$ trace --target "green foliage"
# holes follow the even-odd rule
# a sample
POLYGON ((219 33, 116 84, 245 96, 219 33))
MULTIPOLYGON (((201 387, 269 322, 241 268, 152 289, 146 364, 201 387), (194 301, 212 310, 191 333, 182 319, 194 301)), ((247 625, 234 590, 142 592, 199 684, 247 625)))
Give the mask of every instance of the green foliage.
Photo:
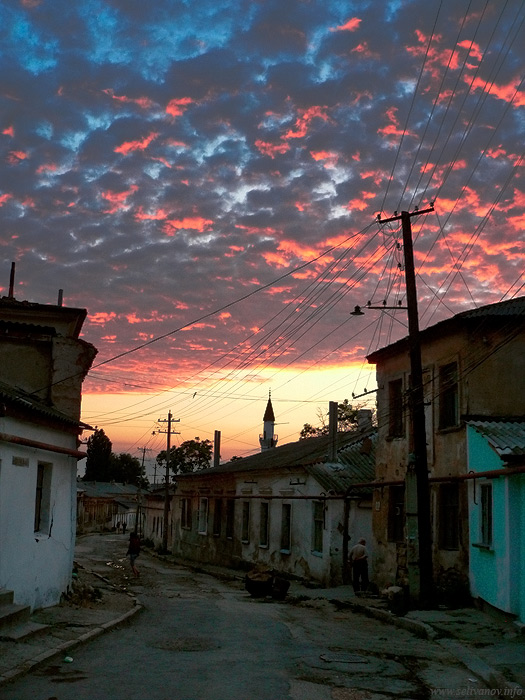
MULTIPOLYGON (((212 444, 210 440, 201 440, 197 436, 195 439, 186 441, 179 446, 170 448, 170 468, 174 475, 194 472, 210 467, 212 452, 212 444)), ((157 465, 162 466, 166 464, 166 457, 167 451, 163 450, 156 457, 157 465)))
MULTIPOLYGON (((358 407, 354 408, 349 402, 347 398, 342 403, 338 403, 337 411, 338 423, 338 431, 346 432, 357 429, 357 416, 359 409, 358 407)), ((300 439, 305 439, 311 437, 316 437, 329 434, 329 426, 326 421, 325 414, 320 408, 318 411, 318 417, 320 421, 320 425, 315 427, 308 423, 305 423, 300 433, 300 439)))
POLYGON ((128 453, 122 453, 117 455, 112 452, 112 443, 102 429, 96 429, 92 436, 88 439, 87 448, 86 470, 83 479, 85 481, 115 482, 132 484, 136 486, 146 487, 148 483, 143 475, 143 471, 140 461, 128 453))
POLYGON ((93 434, 87 441, 87 450, 86 469, 84 479, 86 481, 99 481, 108 482, 112 480, 110 464, 112 453, 112 444, 103 429, 96 429, 93 434))

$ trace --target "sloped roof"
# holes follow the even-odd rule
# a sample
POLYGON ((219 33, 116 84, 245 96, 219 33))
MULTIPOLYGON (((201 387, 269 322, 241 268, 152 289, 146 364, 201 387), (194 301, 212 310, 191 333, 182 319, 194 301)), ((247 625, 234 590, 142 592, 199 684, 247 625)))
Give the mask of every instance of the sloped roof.
POLYGON ((269 398, 263 418, 264 423, 265 422, 275 422, 275 419, 271 398, 269 398))
POLYGON ((190 474, 178 475, 176 479, 181 481, 197 477, 220 475, 301 467, 314 476, 325 490, 340 493, 345 492, 350 484, 373 481, 375 469, 375 428, 362 432, 339 432, 337 436, 337 462, 332 464, 328 462, 331 438, 327 436, 309 438, 290 443, 234 461, 190 474))
POLYGON ((138 493, 139 489, 138 487, 130 484, 114 483, 110 482, 77 481, 77 490, 83 491, 87 497, 113 497, 123 495, 134 495, 138 493))
MULTIPOLYGON (((467 310, 426 328, 420 332, 421 341, 430 340, 436 336, 440 337, 473 322, 484 320, 501 323, 507 322, 512 318, 521 324, 525 324, 525 296, 513 299, 467 310)), ((404 337, 398 341, 375 351, 367 356, 368 363, 375 364, 384 357, 405 351, 408 347, 408 337, 404 337)))
POLYGON ((74 419, 53 407, 42 402, 39 398, 16 387, 0 382, 0 399, 16 406, 20 409, 36 413, 45 417, 53 419, 66 424, 72 425, 86 429, 93 430, 91 426, 78 420, 74 419))
POLYGON ((477 432, 485 438, 502 459, 515 456, 525 456, 525 420, 469 420, 467 424, 473 426, 477 432))

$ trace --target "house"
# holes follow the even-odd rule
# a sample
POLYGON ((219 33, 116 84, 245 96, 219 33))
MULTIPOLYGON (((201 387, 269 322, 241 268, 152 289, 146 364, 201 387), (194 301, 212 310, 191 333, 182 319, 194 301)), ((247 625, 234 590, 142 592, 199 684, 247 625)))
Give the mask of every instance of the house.
POLYGON ((264 450, 260 453, 197 472, 177 476, 172 509, 173 537, 170 545, 174 555, 189 561, 246 569, 260 563, 285 574, 327 586, 340 584, 346 579, 345 563, 349 544, 354 545, 360 537, 371 538, 371 487, 360 488, 357 484, 373 482, 375 459, 375 430, 370 424, 361 431, 310 438, 264 450), (328 458, 333 450, 336 458, 328 458))
POLYGON ((81 390, 82 382, 96 354, 95 347, 79 338, 87 310, 19 301, 10 296, 0 300, 0 588, 13 592, 14 602, 34 609, 56 604, 71 583, 75 538, 76 476, 77 460, 85 456, 78 448, 80 435, 88 427, 80 421, 81 390))
POLYGON ((119 525, 125 525, 128 531, 137 528, 142 533, 144 522, 144 514, 141 505, 144 498, 144 490, 134 485, 111 482, 94 482, 78 480, 77 485, 77 533, 83 533, 97 531, 117 530, 119 525))
POLYGON ((525 623, 525 420, 492 419, 490 420, 472 420, 467 422, 468 474, 475 477, 469 480, 470 583, 473 597, 505 613, 516 617, 521 623, 525 623))
MULTIPOLYGON (((446 598, 458 600, 469 593, 469 529, 468 488, 464 478, 469 469, 467 455, 467 420, 474 417, 489 420, 494 416, 516 417, 525 415, 525 296, 463 312, 423 330, 420 335, 425 405, 427 456, 429 474, 433 573, 438 592, 446 598)), ((377 382, 378 438, 376 454, 376 479, 386 485, 375 490, 373 523, 375 544, 374 575, 380 586, 395 583, 406 586, 409 579, 409 562, 407 549, 405 481, 411 448, 410 422, 407 407, 410 385, 410 367, 408 337, 368 355, 368 361, 376 366, 377 382)))

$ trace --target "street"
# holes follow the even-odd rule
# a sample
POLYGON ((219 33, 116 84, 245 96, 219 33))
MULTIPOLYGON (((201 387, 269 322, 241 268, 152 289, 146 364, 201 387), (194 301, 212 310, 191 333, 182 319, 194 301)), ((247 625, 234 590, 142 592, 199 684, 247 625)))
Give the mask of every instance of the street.
POLYGON ((401 629, 338 607, 325 600, 293 600, 281 602, 251 598, 239 582, 225 582, 207 574, 194 573, 183 566, 170 565, 144 552, 137 560, 141 578, 133 580, 126 556, 127 537, 117 534, 85 536, 78 541, 76 560, 82 565, 100 573, 134 593, 145 607, 132 621, 75 650, 71 664, 59 658, 0 690, 2 700, 373 700, 391 699, 416 700, 430 697, 432 689, 465 689, 465 694, 482 686, 440 646, 401 629))

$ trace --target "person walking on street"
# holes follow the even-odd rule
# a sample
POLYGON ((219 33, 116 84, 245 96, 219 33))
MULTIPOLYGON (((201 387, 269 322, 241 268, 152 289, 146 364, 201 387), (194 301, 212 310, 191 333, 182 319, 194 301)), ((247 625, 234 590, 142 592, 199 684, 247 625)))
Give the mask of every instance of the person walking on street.
POLYGON ((369 583, 368 574, 368 552, 366 548, 366 543, 365 539, 361 538, 358 543, 350 550, 349 559, 352 569, 352 579, 354 591, 356 594, 361 591, 365 591, 368 587, 369 583))
POLYGON ((128 548, 127 553, 129 557, 132 571, 135 577, 139 577, 139 572, 135 565, 136 558, 140 555, 140 539, 137 532, 133 531, 130 535, 128 548))

